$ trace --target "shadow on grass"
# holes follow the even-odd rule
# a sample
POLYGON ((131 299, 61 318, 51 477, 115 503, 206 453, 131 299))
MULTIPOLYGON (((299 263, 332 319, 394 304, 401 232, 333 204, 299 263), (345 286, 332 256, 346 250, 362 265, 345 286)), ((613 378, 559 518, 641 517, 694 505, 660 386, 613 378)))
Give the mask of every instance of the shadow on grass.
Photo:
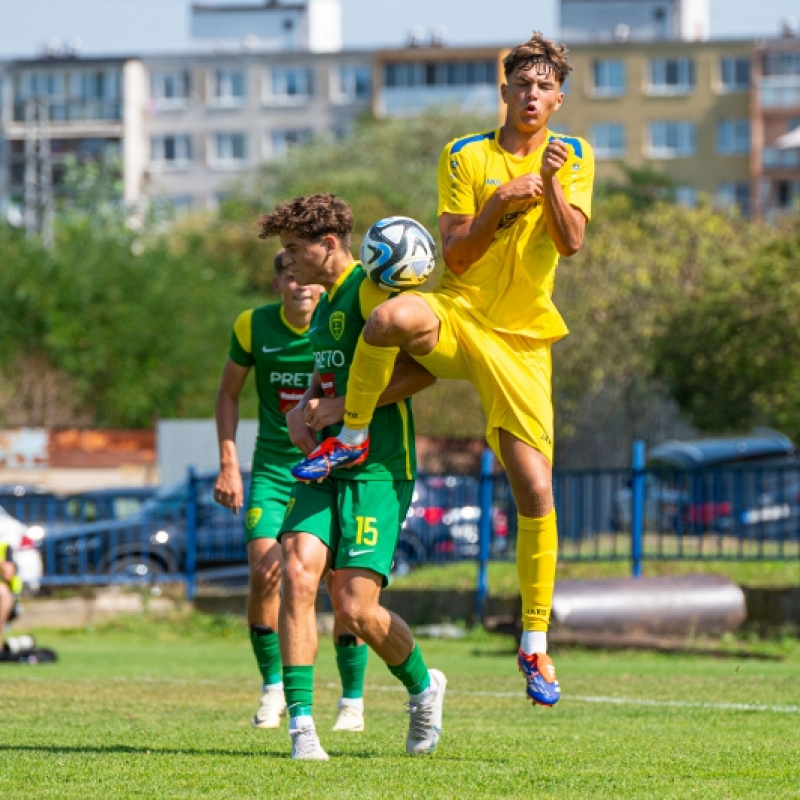
POLYGON ((0 752, 38 752, 51 755, 88 754, 109 755, 120 754, 165 755, 214 756, 253 758, 260 758, 265 756, 279 758, 290 758, 290 752, 288 748, 279 750, 260 748, 256 751, 236 750, 212 748, 205 749, 199 748, 164 748, 120 745, 98 746, 70 746, 10 744, 0 746, 0 752))
MULTIPOLYGON (((163 756, 213 756, 251 758, 275 758, 291 760, 290 749, 262 749, 251 751, 209 748, 163 748, 119 745, 99 746, 71 746, 11 744, 0 746, 0 753, 40 753, 44 755, 103 755, 107 756, 122 755, 163 756)), ((407 762, 422 763, 429 761, 430 757, 410 757, 400 750, 396 753, 384 754, 371 749, 359 752, 334 750, 328 747, 327 751, 331 759, 396 760, 407 762)), ((437 751, 435 759, 450 761, 487 761, 485 752, 479 757, 449 756, 437 751)), ((505 757, 498 755, 498 760, 502 761, 505 757)))

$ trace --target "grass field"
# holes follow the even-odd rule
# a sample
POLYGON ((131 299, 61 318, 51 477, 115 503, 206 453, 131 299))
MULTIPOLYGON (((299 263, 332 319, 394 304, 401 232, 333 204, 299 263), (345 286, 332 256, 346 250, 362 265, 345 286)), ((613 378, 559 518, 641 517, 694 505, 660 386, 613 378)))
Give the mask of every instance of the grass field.
POLYGON ((800 647, 795 643, 775 644, 775 660, 671 656, 624 652, 588 652, 574 649, 553 652, 565 695, 555 710, 535 708, 523 701, 521 681, 514 667, 513 640, 477 632, 460 641, 422 641, 429 664, 441 668, 449 678, 443 737, 434 757, 413 760, 404 755, 404 693, 380 662, 371 656, 367 677, 367 731, 362 734, 331 733, 338 687, 331 645, 322 640, 317 675, 315 716, 330 763, 293 763, 286 729, 259 732, 248 725, 258 696, 258 681, 241 621, 195 615, 173 620, 132 619, 78 632, 38 631, 39 642, 60 652, 57 665, 0 665, 0 797, 7 798, 467 798, 760 798, 800 798, 800 647))

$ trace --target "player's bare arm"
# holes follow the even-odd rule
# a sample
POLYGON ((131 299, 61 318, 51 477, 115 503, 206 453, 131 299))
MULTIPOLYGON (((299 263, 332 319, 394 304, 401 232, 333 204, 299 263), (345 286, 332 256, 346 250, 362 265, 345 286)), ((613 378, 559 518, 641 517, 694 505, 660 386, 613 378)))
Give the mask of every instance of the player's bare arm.
POLYGON ((244 501, 244 493, 237 448, 235 440, 239 417, 239 397, 250 370, 228 359, 225 365, 215 404, 215 414, 219 448, 220 471, 214 487, 213 495, 216 502, 237 514, 244 501))
POLYGON ((313 399, 321 397, 323 393, 321 379, 316 369, 312 375, 309 387, 306 391, 297 405, 286 414, 286 420, 289 437, 294 445, 307 455, 317 447, 317 441, 314 431, 306 422, 304 417, 307 404, 313 399))
POLYGON ((568 203, 556 174, 566 161, 569 154, 568 145, 557 139, 551 139, 548 143, 543 156, 541 171, 544 198, 546 226, 559 254, 565 257, 575 254, 582 245, 586 222, 583 212, 568 203))
POLYGON ((440 216, 439 223, 445 262, 450 269, 457 274, 462 274, 483 256, 489 248, 503 216, 513 202, 521 200, 531 200, 541 197, 543 193, 543 182, 540 175, 526 174, 515 178, 500 186, 477 215, 460 215, 445 213, 440 216))
POLYGON ((0 563, 0 579, 8 583, 9 583, 15 575, 17 570, 14 561, 4 561, 0 563))
MULTIPOLYGON (((426 370, 402 350, 397 358, 390 383, 379 398, 377 406, 380 407, 393 404, 403 400, 432 385, 437 379, 426 370)), ((336 398, 318 397, 309 399, 305 407, 304 422, 315 431, 319 431, 328 426, 343 421, 345 406, 345 394, 336 398)))

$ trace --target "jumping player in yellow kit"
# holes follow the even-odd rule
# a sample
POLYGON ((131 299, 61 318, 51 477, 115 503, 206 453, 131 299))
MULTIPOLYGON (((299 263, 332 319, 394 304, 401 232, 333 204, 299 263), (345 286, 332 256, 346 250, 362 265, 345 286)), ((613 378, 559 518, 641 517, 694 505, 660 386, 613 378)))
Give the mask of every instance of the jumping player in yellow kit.
POLYGON ((552 707, 560 697, 560 686, 546 648, 557 558, 557 530, 552 488, 553 418, 551 387, 551 345, 569 332, 551 298, 558 256, 571 256, 580 248, 591 209, 594 162, 591 146, 582 139, 555 134, 547 128, 549 118, 563 103, 562 86, 571 70, 565 49, 535 32, 530 40, 512 49, 503 61, 505 81, 499 89, 508 111, 501 128, 456 139, 443 149, 438 168, 439 221, 446 268, 441 284, 431 293, 407 292, 377 307, 366 324, 353 361, 346 398, 345 425, 336 438, 325 442, 292 470, 296 478, 319 479, 330 469, 358 462, 370 448, 369 426, 376 400, 387 384, 398 350, 406 351, 438 378, 470 379, 478 390, 487 419, 486 439, 505 467, 518 509, 517 563, 523 607, 523 633, 517 663, 525 677, 527 696, 535 703, 552 707))

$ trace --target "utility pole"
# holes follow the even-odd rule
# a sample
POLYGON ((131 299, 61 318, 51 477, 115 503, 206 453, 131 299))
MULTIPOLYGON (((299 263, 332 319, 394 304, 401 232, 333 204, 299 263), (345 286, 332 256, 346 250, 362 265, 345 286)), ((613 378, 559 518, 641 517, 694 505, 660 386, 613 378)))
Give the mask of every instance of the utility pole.
POLYGON ((45 245, 50 247, 52 240, 54 205, 49 121, 50 111, 49 99, 35 96, 25 99, 25 162, 24 183, 25 229, 29 237, 40 235, 45 245))

